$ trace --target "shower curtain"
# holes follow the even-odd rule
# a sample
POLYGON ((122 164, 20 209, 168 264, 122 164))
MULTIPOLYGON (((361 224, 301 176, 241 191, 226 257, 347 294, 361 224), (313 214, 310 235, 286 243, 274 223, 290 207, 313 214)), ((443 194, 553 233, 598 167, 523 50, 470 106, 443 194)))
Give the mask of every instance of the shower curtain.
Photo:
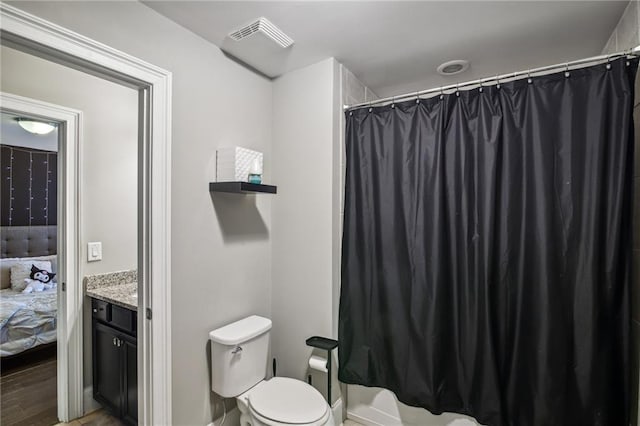
POLYGON ((346 112, 346 172, 341 291, 339 318, 339 379, 346 383, 387 388, 408 405, 426 408, 433 413, 456 412, 474 416, 480 423, 493 426, 622 426, 628 424, 631 219, 633 145, 633 84, 638 61, 621 59, 606 64, 419 100, 346 112))

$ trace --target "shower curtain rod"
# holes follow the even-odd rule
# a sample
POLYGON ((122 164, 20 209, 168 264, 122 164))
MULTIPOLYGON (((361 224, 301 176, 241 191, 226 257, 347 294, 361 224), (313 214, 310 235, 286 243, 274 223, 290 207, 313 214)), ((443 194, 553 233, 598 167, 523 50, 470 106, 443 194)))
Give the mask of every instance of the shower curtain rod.
POLYGON ((391 96, 371 101, 348 105, 343 105, 344 111, 388 103, 394 103, 401 100, 406 100, 424 95, 435 93, 444 93, 445 91, 455 89, 456 92, 461 88, 471 86, 482 86, 483 84, 493 82, 497 84, 501 81, 511 81, 520 76, 525 76, 529 77, 534 74, 547 71, 564 69, 569 71, 574 67, 587 64, 608 61, 622 57, 635 56, 640 56, 640 45, 628 50, 613 54, 601 55, 573 61, 520 71, 459 83, 404 94, 395 96, 391 96))

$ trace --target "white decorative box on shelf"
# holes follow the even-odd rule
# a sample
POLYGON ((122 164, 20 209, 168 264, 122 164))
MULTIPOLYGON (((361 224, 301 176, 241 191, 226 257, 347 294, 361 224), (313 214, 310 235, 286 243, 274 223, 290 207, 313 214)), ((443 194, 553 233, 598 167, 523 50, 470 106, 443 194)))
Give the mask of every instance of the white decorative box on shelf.
POLYGON ((217 150, 216 155, 216 181, 221 182, 238 181, 247 182, 250 174, 257 160, 261 174, 263 167, 263 154, 260 152, 240 147, 222 147, 217 150))

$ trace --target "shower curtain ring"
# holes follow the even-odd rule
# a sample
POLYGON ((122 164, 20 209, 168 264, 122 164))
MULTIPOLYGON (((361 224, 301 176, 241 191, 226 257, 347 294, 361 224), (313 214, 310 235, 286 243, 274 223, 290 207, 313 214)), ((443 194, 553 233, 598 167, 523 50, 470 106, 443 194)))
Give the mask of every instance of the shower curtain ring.
POLYGON ((440 90, 440 100, 443 100, 444 98, 443 88, 441 85, 440 90))
POLYGON ((482 93, 483 91, 483 80, 485 79, 481 78, 479 81, 479 92, 482 93))
POLYGON ((420 99, 419 97, 420 95, 420 91, 417 91, 416 94, 416 104, 419 104, 420 103, 420 99))
POLYGON ((392 101, 391 108, 394 109, 395 107, 395 96, 392 97, 392 101))
POLYGON ((567 77, 567 79, 570 75, 569 69, 569 65, 567 62, 565 65, 565 77, 567 77))
POLYGON ((527 80, 528 84, 532 84, 532 80, 530 72, 530 70, 527 70, 527 80))
POLYGON ((611 62, 610 64, 611 55, 609 55, 608 54, 607 59, 606 69, 609 70, 611 69, 611 62))
POLYGON ((495 79, 497 83, 496 86, 497 89, 500 89, 501 85, 500 84, 500 80, 498 75, 496 75, 495 79))
POLYGON ((459 97, 459 82, 456 82, 456 93, 455 91, 456 97, 459 97))

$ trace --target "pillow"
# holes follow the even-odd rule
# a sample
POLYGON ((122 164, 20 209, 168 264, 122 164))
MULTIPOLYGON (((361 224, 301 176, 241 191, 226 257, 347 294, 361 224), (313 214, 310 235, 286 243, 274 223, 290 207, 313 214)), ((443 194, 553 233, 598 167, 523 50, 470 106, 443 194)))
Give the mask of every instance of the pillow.
POLYGON ((6 289, 11 287, 11 267, 18 262, 23 261, 30 261, 34 260, 39 261, 51 261, 52 273, 57 273, 57 255, 49 255, 47 256, 32 257, 20 258, 6 258, 0 259, 0 289, 6 289))
POLYGON ((47 261, 21 260, 12 265, 11 270, 11 288, 15 291, 23 291, 26 287, 25 279, 30 278, 32 266, 51 272, 51 262, 47 261))

